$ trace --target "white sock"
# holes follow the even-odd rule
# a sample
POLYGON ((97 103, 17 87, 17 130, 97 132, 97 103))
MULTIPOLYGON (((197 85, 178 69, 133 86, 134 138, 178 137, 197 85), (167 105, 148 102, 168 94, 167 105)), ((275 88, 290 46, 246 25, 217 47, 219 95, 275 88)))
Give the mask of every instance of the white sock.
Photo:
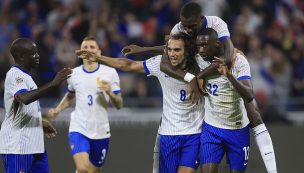
POLYGON ((268 131, 264 123, 253 128, 254 136, 256 143, 259 149, 264 162, 268 173, 277 173, 276 161, 273 146, 272 141, 268 131))
POLYGON ((157 134, 154 148, 153 157, 153 173, 158 173, 159 171, 159 134, 157 134))

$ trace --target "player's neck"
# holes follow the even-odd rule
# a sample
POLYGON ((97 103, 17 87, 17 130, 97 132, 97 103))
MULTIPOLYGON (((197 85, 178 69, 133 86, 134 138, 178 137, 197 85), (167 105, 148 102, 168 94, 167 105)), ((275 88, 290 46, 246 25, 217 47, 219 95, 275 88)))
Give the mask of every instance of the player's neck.
POLYGON ((21 70, 26 72, 29 73, 31 69, 26 67, 22 64, 16 62, 14 65, 15 66, 16 66, 21 69, 21 70))
POLYGON ((96 70, 98 67, 98 63, 94 62, 83 62, 84 69, 89 72, 96 70))

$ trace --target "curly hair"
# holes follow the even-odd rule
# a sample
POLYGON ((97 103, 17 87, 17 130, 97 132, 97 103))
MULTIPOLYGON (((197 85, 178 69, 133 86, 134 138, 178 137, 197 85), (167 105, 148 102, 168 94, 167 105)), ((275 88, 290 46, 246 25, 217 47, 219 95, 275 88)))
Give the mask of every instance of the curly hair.
POLYGON ((184 43, 184 47, 186 59, 186 69, 190 72, 196 74, 198 74, 200 70, 195 59, 195 55, 197 54, 197 49, 195 41, 195 39, 184 33, 176 33, 178 34, 167 35, 165 38, 165 42, 166 44, 165 49, 165 53, 168 57, 168 49, 167 51, 168 45, 168 41, 171 40, 182 40, 184 43))

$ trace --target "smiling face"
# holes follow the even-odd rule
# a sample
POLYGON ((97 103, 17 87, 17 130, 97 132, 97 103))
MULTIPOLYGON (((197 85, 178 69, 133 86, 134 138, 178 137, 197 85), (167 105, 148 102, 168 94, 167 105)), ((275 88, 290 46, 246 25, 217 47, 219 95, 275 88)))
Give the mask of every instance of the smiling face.
POLYGON ((211 61, 214 57, 215 56, 219 53, 220 49, 219 48, 220 44, 218 40, 210 39, 212 38, 208 35, 199 35, 198 37, 197 35, 196 43, 198 52, 202 58, 203 57, 205 61, 211 61))
MULTIPOLYGON (((86 50, 92 52, 92 53, 101 54, 101 50, 100 50, 98 45, 96 41, 94 40, 84 40, 81 45, 81 50, 86 50)), ((83 59, 84 61, 88 61, 89 60, 83 59)))
POLYGON ((168 42, 167 50, 168 52, 168 56, 172 65, 174 67, 182 64, 185 59, 185 46, 183 40, 179 39, 179 40, 170 39, 168 42))

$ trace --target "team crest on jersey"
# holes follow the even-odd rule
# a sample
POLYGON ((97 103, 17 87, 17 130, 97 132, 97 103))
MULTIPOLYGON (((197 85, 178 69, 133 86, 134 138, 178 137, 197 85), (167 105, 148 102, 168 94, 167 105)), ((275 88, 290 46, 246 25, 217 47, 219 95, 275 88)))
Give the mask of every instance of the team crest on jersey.
POLYGON ((23 83, 23 78, 19 77, 16 77, 16 83, 18 84, 23 83))

